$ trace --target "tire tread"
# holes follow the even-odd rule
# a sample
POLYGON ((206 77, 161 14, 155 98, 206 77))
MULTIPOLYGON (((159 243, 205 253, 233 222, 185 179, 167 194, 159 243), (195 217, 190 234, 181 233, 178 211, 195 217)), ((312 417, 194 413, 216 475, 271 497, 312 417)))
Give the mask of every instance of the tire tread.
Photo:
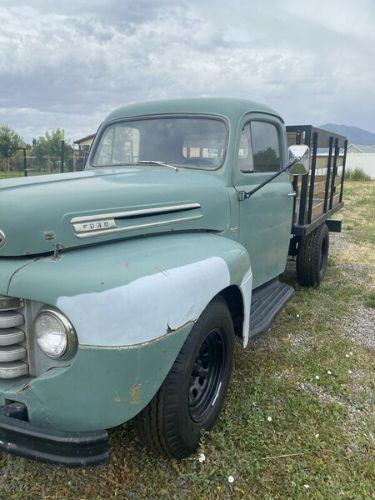
POLYGON ((321 244, 324 238, 327 238, 327 243, 329 246, 329 234, 327 225, 324 223, 312 232, 306 237, 301 240, 297 257, 297 277, 298 281, 302 286, 309 287, 319 286, 323 278, 320 272, 321 244))
MULTIPOLYGON (((176 396, 179 390, 179 377, 184 365, 184 361, 195 343, 194 331, 192 331, 187 338, 180 351, 171 369, 162 385, 154 397, 146 407, 136 418, 136 427, 138 434, 140 440, 154 452, 172 458, 183 458, 189 455, 193 450, 182 440, 177 426, 175 422, 175 417, 178 407, 178 399, 176 396)), ((205 316, 213 304, 217 307, 231 320, 228 308, 224 299, 218 297, 212 300, 196 323, 203 321, 205 316)), ((232 336, 234 335, 232 327, 232 336)))

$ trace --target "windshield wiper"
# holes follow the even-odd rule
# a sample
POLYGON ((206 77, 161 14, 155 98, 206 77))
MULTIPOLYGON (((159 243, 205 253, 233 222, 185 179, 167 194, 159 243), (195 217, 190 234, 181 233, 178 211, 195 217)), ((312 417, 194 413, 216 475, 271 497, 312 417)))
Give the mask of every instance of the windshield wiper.
POLYGON ((143 164, 147 165, 147 164, 151 165, 155 165, 168 167, 176 171, 178 171, 178 168, 174 165, 172 165, 166 162, 151 160, 141 160, 143 161, 138 161, 137 164, 143 164))

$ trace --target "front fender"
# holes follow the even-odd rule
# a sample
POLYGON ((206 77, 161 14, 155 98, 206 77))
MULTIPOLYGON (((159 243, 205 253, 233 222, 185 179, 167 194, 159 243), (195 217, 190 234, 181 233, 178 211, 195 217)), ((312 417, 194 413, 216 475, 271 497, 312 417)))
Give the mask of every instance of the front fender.
MULTIPOLYGON (((249 316, 251 289, 251 277, 249 255, 239 243, 221 236, 199 233, 169 235, 130 240, 62 253, 58 260, 48 257, 44 257, 19 270, 11 280, 9 294, 57 307, 71 320, 77 332, 79 348, 70 366, 56 367, 35 378, 4 386, 2 398, 26 402, 31 423, 66 430, 95 430, 118 425, 131 418, 145 407, 160 387, 195 322, 212 298, 229 286, 234 285, 239 287, 243 295, 245 318, 249 316)), ((244 321, 244 332, 248 333, 248 321, 244 321)))
POLYGON ((158 236, 97 246, 63 253, 58 260, 48 257, 42 258, 17 272, 10 283, 9 294, 44 303, 57 307, 68 317, 75 327, 80 345, 110 347, 135 345, 154 340, 197 319, 214 296, 230 285, 238 285, 243 292, 245 307, 250 298, 251 290, 251 277, 249 255, 242 245, 230 239, 213 234, 201 233, 158 236))

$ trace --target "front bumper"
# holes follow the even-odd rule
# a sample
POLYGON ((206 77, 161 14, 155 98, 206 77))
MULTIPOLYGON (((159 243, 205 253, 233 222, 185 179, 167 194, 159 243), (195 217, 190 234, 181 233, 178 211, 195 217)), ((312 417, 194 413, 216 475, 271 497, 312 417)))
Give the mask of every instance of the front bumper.
POLYGON ((34 426, 28 422, 20 419, 24 417, 22 405, 15 403, 0 408, 0 448, 10 453, 23 457, 47 463, 59 464, 71 467, 103 465, 108 462, 109 454, 108 435, 106 431, 73 432, 58 431, 34 426))

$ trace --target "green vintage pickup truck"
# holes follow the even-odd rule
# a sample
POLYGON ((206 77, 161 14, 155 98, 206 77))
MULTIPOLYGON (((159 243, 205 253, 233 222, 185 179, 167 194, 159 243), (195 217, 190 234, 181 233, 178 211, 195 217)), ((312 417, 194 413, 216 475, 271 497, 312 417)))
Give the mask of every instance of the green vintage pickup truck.
POLYGON ((111 113, 100 126, 84 171, 0 181, 0 448, 33 459, 72 466, 103 464, 109 459, 107 430, 134 418, 143 442, 170 457, 185 458, 197 448, 202 430, 211 428, 219 416, 230 381, 234 343, 237 339, 245 349, 251 337, 267 330, 283 305, 293 296, 293 288, 279 280, 288 258, 296 260, 298 281, 304 286, 318 286, 326 269, 330 231, 340 231, 340 222, 329 218, 342 204, 345 139, 305 125, 286 128, 280 114, 265 106, 246 100, 209 98, 153 102, 126 106, 111 113), (319 149, 325 149, 324 165, 318 165, 319 149))

